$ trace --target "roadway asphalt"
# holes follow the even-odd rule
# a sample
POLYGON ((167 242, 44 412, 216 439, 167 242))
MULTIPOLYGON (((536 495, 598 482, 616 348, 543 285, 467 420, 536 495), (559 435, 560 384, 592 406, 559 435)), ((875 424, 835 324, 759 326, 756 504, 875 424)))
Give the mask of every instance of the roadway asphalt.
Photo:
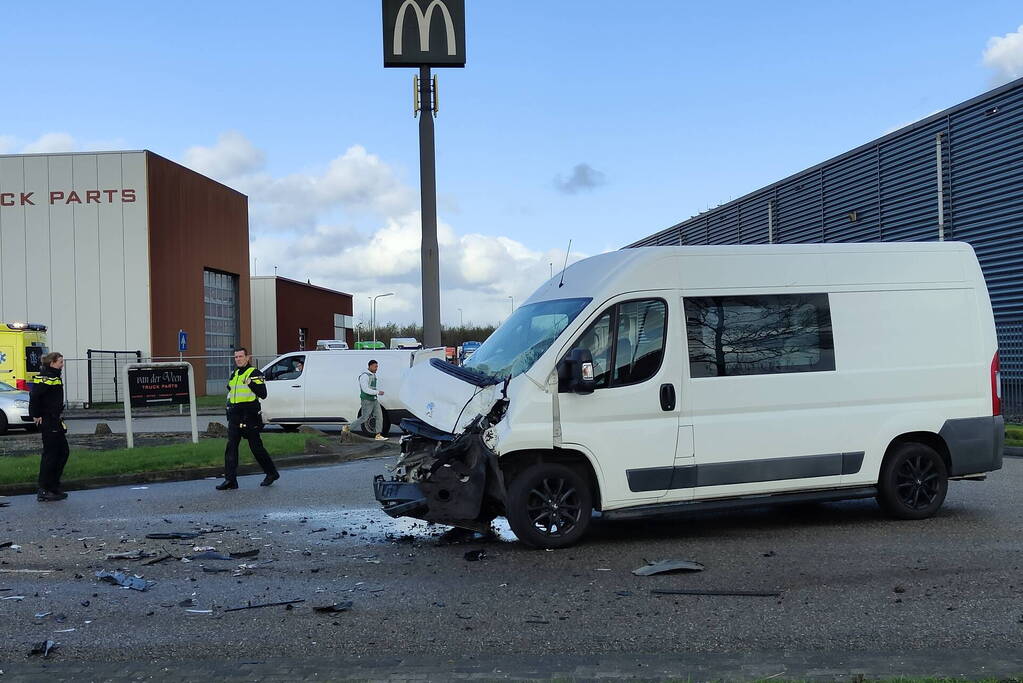
POLYGON ((238 491, 216 492, 210 480, 75 492, 61 503, 41 504, 25 495, 0 510, 0 540, 19 544, 22 550, 0 549, 0 597, 25 596, 0 602, 0 668, 17 675, 102 676, 112 671, 154 674, 200 669, 208 675, 355 676, 373 678, 412 672, 428 678, 465 668, 494 679, 520 672, 586 677, 640 670, 657 677, 666 671, 700 680, 727 677, 840 677, 850 675, 1018 675, 1023 669, 1023 581, 1020 577, 1023 523, 1016 506, 1023 479, 1023 460, 1010 458, 987 482, 953 482, 944 508, 936 518, 918 522, 891 522, 871 500, 695 515, 667 522, 597 522, 590 536, 578 547, 557 551, 527 550, 503 527, 497 540, 452 544, 440 536, 442 528, 386 517, 376 509, 370 484, 385 462, 377 460, 285 472, 274 487, 258 488, 259 477, 244 477, 238 491), (224 553, 259 549, 255 559, 168 561, 148 567, 131 560, 104 560, 106 553, 137 550, 180 557, 194 554, 193 546, 211 546, 224 553), (707 567, 701 573, 638 577, 630 572, 647 561, 668 558, 695 559, 707 567), (144 593, 98 582, 94 571, 125 568, 157 583, 144 593), (781 597, 662 596, 649 593, 654 588, 778 591, 781 597), (224 528, 189 541, 146 540, 145 533, 224 528), (26 659, 31 643, 47 639, 60 643, 48 670, 38 658, 26 659), (226 608, 289 600, 305 600, 292 606, 233 611, 226 608), (349 612, 318 614, 311 607, 353 601, 349 612), (245 563, 259 565, 244 572, 204 572, 245 563), (484 550, 481 561, 465 560, 466 551, 484 550))

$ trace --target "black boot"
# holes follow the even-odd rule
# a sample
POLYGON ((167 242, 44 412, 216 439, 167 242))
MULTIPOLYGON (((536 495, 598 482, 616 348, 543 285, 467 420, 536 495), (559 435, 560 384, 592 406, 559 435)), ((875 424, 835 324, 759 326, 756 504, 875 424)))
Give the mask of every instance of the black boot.
POLYGON ((216 486, 216 490, 227 490, 238 489, 238 484, 236 480, 225 480, 224 482, 216 486))
POLYGON ((37 501, 42 502, 52 502, 66 499, 68 497, 66 493, 48 491, 40 488, 37 493, 37 501))
POLYGON ((259 485, 265 487, 272 485, 280 476, 278 472, 275 472, 270 474, 266 474, 265 478, 259 485))

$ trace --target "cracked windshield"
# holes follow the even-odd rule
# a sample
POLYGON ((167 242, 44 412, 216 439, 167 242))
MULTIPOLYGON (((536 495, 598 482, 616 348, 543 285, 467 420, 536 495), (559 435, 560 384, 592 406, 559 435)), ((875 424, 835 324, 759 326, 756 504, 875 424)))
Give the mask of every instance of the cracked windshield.
POLYGON ((574 298, 540 302, 526 305, 516 310, 506 322, 465 362, 464 366, 489 376, 500 377, 512 377, 527 371, 589 302, 590 298, 574 298))

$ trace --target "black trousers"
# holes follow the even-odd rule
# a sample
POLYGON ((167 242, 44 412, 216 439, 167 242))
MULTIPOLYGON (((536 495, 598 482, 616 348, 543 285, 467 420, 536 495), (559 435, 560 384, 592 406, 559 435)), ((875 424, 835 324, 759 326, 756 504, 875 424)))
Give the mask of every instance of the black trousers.
POLYGON ((61 477, 69 456, 69 447, 60 418, 44 418, 41 426, 42 452, 38 481, 38 488, 56 493, 59 489, 61 477))
POLYGON ((225 481, 235 481, 237 476, 240 442, 243 437, 247 440, 250 448, 257 462, 267 475, 277 474, 277 470, 260 437, 260 425, 242 427, 240 421, 233 419, 228 419, 228 440, 225 452, 225 481))

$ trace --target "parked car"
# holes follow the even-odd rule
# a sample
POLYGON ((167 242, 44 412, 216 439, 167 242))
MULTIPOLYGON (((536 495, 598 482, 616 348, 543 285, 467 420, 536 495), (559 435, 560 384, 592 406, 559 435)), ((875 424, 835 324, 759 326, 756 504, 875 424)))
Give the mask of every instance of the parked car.
POLYGON ((1001 468, 1004 428, 1000 403, 998 346, 987 287, 973 249, 963 242, 634 248, 611 252, 576 262, 558 279, 544 284, 460 367, 438 362, 412 367, 402 385, 401 399, 414 415, 394 479, 376 479, 375 494, 388 514, 476 527, 504 514, 521 542, 538 547, 566 547, 583 537, 594 509, 607 519, 673 515, 686 510, 873 497, 895 518, 919 519, 931 516, 942 506, 950 479, 980 479, 1001 468))
POLYGON ((29 400, 29 392, 20 389, 0 381, 0 435, 7 433, 9 427, 20 427, 30 430, 35 430, 35 425, 28 412, 29 400))

